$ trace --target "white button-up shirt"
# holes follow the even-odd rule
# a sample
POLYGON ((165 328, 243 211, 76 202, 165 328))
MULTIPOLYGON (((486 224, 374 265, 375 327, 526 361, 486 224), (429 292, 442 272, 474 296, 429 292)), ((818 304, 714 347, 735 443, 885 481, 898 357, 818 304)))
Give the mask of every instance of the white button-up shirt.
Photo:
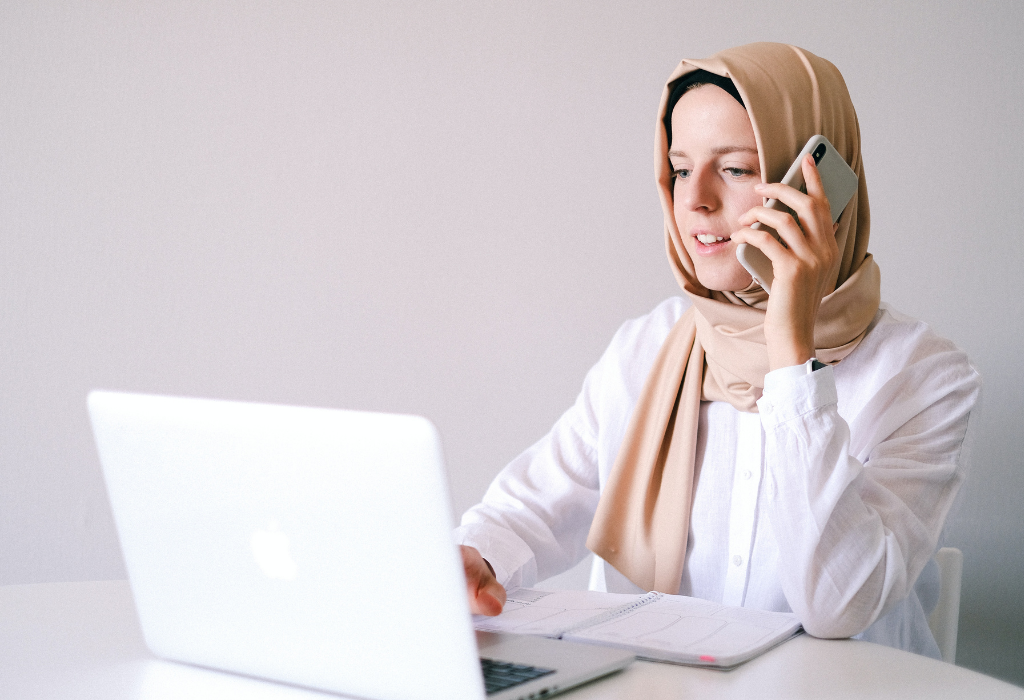
MULTIPOLYGON (((981 381, 963 353, 922 324, 882 305, 861 345, 838 365, 812 372, 810 364, 769 372, 757 413, 744 413, 723 402, 701 402, 691 523, 680 593, 733 605, 797 613, 809 633, 827 637, 857 636, 938 658, 939 654, 925 619, 937 596, 937 568, 931 562, 946 516, 963 479, 961 449, 981 381)), ((635 403, 664 339, 690 302, 672 297, 646 316, 624 323, 601 359, 587 375, 580 397, 544 438, 510 463, 494 480, 480 503, 465 514, 455 536, 459 542, 479 549, 505 587, 525 586, 568 569, 587 555, 585 542, 600 495, 616 457, 635 403)), ((640 590, 607 563, 595 558, 590 585, 595 590, 634 592, 640 590)))

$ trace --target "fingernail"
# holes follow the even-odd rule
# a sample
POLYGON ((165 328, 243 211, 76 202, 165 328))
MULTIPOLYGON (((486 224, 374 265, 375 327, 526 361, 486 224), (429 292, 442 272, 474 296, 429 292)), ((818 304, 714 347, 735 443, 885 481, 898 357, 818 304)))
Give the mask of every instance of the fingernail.
POLYGON ((754 190, 759 192, 764 190, 767 186, 763 183, 758 183, 754 186, 754 190))

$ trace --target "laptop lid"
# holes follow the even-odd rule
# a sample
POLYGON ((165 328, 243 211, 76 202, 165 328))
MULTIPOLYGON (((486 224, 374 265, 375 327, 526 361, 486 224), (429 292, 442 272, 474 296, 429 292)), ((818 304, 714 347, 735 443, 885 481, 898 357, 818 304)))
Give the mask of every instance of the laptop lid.
POLYGON ((460 561, 451 538, 451 511, 438 432, 421 417, 93 391, 88 402, 100 458, 144 637, 151 651, 160 657, 369 698, 484 698, 484 693, 460 561))

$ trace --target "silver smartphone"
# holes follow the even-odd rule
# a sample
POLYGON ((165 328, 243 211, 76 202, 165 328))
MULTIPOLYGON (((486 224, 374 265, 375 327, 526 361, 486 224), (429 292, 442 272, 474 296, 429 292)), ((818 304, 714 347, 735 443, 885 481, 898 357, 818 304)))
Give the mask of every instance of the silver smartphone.
MULTIPOLYGON (((858 177, 831 143, 822 134, 811 137, 794 161, 781 182, 806 193, 806 188, 800 164, 807 153, 811 154, 817 167, 830 208, 833 224, 837 221, 858 187, 858 177)), ((763 289, 770 294, 774 276, 771 260, 757 248, 746 244, 739 244, 736 250, 737 259, 763 289)), ((775 199, 769 199, 765 207, 796 214, 785 205, 775 199)), ((751 228, 768 230, 779 241, 778 233, 756 222, 751 228)))

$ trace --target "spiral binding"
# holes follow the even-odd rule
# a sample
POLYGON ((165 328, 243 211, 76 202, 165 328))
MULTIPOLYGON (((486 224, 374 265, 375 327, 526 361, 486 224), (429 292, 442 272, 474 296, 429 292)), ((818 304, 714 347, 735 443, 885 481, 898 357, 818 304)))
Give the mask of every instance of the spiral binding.
POLYGON ((576 625, 561 631, 560 636, 567 635, 583 629, 595 627, 636 609, 655 602, 664 597, 663 593, 652 591, 632 602, 607 611, 599 616, 582 621, 576 625))

